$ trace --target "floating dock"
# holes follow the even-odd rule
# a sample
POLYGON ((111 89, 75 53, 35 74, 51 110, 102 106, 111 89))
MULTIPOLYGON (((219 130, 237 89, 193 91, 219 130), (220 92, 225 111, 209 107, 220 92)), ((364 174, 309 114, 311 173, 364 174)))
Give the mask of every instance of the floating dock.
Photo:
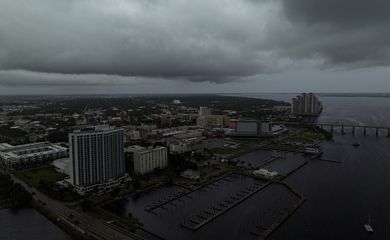
POLYGON ((193 231, 197 230, 216 218, 232 208, 253 195, 270 184, 271 182, 264 183, 258 182, 251 183, 252 184, 221 202, 216 204, 208 209, 198 214, 193 216, 189 219, 180 224, 184 227, 193 231))
POLYGON ((184 196, 190 192, 191 191, 185 190, 180 190, 180 191, 173 193, 164 198, 162 198, 146 206, 145 205, 145 210, 150 212, 151 211, 164 205, 169 204, 167 203, 173 204, 172 201, 180 198, 184 196))

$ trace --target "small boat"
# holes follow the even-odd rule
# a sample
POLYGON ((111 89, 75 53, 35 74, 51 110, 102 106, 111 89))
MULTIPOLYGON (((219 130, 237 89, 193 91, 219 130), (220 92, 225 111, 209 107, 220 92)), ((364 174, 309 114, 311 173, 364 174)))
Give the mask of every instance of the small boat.
POLYGON ((371 219, 369 215, 368 217, 368 223, 364 224, 364 229, 365 227, 366 232, 371 233, 375 232, 374 231, 371 225, 371 219))
POLYGON ((374 231, 371 225, 369 224, 365 224, 364 226, 365 230, 369 233, 373 233, 374 231))
POLYGON ((356 142, 352 144, 352 146, 357 147, 361 146, 360 145, 360 144, 356 142))

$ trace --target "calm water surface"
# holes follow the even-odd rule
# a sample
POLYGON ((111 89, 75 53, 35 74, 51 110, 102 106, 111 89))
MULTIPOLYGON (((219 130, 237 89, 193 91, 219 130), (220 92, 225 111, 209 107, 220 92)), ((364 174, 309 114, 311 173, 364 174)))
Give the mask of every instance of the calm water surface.
POLYGON ((3 240, 71 240, 72 238, 38 212, 31 208, 20 208, 18 209, 4 209, 0 210, 0 239, 3 240))
MULTIPOLYGON (((334 141, 323 144, 325 152, 324 158, 341 161, 341 164, 318 161, 312 161, 296 173, 288 177, 285 181, 308 199, 271 237, 271 239, 384 239, 390 239, 390 139, 383 136, 377 138, 372 131, 369 136, 365 137, 361 133, 354 136, 350 134, 344 135, 336 135, 334 141), (368 235, 364 230, 362 225, 368 221, 368 215, 371 219, 371 224, 375 230, 374 234, 368 235), (357 148, 351 145, 355 142, 359 142, 361 146, 357 148)), ((319 97, 325 106, 319 121, 374 125, 385 126, 390 126, 390 98, 350 97, 319 97)), ((273 99, 289 101, 294 95, 282 94, 273 95, 269 94, 265 96, 260 94, 251 97, 265 97, 273 99)))

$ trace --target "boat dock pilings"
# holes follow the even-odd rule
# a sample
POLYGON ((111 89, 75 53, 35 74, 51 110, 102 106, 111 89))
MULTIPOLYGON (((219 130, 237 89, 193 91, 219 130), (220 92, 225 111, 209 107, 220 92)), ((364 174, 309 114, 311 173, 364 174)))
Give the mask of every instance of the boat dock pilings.
POLYGON ((243 201, 250 197, 262 189, 270 185, 271 181, 263 184, 256 182, 247 187, 245 190, 242 190, 229 198, 205 211, 192 217, 188 220, 183 222, 182 226, 193 231, 195 231, 204 226, 216 218, 237 205, 243 201), (208 214, 206 219, 202 219, 200 216, 204 217, 204 214, 208 214))
MULTIPOLYGON (((189 194, 196 191, 201 190, 201 189, 221 180, 224 180, 228 182, 230 181, 225 179, 229 179, 234 173, 230 172, 228 173, 223 175, 211 181, 201 185, 201 186, 194 188, 190 190, 188 189, 184 189, 175 193, 170 194, 168 197, 159 199, 151 204, 145 206, 144 209, 149 212, 153 211, 154 209, 161 208, 165 205, 170 203, 175 200, 183 201, 179 199, 185 197, 190 199, 192 198, 189 194)), ((183 188, 185 187, 179 186, 183 188)))
POLYGON ((306 200, 306 198, 297 192, 288 185, 286 183, 275 181, 273 181, 273 183, 282 185, 288 189, 292 193, 300 199, 300 201, 287 211, 286 214, 284 214, 282 218, 279 219, 279 221, 271 225, 258 239, 260 240, 264 240, 268 238, 272 233, 290 217, 306 200))

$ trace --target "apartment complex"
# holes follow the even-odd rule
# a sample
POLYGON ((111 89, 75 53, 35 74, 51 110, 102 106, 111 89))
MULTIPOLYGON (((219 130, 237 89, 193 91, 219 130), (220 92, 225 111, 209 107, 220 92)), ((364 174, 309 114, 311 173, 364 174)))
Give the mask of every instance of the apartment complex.
POLYGON ((60 158, 68 156, 68 149, 64 147, 48 142, 39 142, 35 143, 13 146, 5 143, 0 144, 0 163, 3 168, 10 169, 22 168, 24 166, 38 163, 50 160, 54 160, 60 158))
POLYGON ((300 95, 299 95, 292 99, 292 114, 298 116, 317 116, 321 113, 322 109, 322 104, 319 100, 317 96, 312 93, 304 93, 300 95))
POLYGON ((70 155, 71 159, 70 166, 70 182, 80 194, 96 189, 109 188, 120 184, 125 178, 124 156, 123 129, 117 129, 101 128, 93 131, 79 132, 74 132, 69 135, 70 149, 70 155))
POLYGON ((134 163, 134 172, 138 174, 145 174, 151 172, 157 168, 164 168, 168 165, 167 148, 165 147, 157 147, 155 148, 151 147, 145 148, 136 145, 126 149, 126 151, 132 153, 132 159, 134 163))

